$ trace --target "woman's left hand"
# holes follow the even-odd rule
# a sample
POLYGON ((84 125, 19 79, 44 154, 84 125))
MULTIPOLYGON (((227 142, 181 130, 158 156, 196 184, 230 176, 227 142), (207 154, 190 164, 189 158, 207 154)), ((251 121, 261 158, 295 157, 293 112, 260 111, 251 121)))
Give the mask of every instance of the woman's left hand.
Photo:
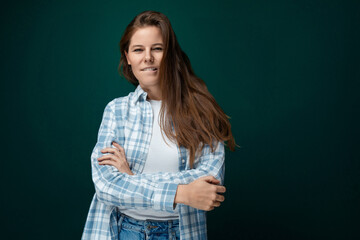
POLYGON ((130 175, 134 175, 130 169, 129 166, 128 162, 127 162, 124 149, 117 143, 116 142, 112 142, 112 144, 117 148, 110 148, 112 147, 102 149, 101 152, 104 153, 112 153, 110 154, 104 155, 96 160, 100 161, 99 162, 99 165, 111 165, 115 167, 120 171, 118 172, 126 173, 130 175))

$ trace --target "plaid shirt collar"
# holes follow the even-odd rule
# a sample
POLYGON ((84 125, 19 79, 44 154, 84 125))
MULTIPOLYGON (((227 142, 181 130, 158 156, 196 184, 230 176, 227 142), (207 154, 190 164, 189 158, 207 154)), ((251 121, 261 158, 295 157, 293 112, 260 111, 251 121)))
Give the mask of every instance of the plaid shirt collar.
POLYGON ((142 100, 142 101, 146 101, 147 96, 147 92, 142 89, 140 85, 140 83, 136 88, 130 100, 133 106, 134 105, 135 105, 137 101, 142 100))

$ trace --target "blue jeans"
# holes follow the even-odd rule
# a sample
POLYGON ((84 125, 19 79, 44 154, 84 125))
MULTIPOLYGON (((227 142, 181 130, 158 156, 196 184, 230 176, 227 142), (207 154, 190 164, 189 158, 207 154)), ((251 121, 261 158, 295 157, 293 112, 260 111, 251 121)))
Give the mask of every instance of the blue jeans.
POLYGON ((137 220, 123 214, 120 214, 118 222, 119 228, 119 239, 122 240, 173 240, 180 239, 179 220, 158 221, 156 220, 137 220))

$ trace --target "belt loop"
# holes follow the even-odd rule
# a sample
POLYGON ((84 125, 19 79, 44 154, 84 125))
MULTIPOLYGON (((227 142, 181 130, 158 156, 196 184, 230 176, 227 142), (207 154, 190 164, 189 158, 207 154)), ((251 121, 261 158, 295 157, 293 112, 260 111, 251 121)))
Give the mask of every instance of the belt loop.
POLYGON ((122 222, 125 216, 125 215, 121 213, 120 216, 120 218, 118 220, 118 233, 120 233, 121 229, 122 222))
POLYGON ((168 231, 169 239, 172 239, 172 220, 168 220, 168 231))

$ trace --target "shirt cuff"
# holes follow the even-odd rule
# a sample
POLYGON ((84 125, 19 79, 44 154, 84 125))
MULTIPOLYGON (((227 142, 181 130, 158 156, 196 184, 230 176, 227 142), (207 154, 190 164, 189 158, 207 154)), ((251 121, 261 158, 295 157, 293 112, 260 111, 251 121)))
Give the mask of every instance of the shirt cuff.
POLYGON ((178 185, 177 183, 159 183, 157 190, 155 191, 154 198, 154 209, 163 210, 170 212, 174 212, 174 201, 178 185))

